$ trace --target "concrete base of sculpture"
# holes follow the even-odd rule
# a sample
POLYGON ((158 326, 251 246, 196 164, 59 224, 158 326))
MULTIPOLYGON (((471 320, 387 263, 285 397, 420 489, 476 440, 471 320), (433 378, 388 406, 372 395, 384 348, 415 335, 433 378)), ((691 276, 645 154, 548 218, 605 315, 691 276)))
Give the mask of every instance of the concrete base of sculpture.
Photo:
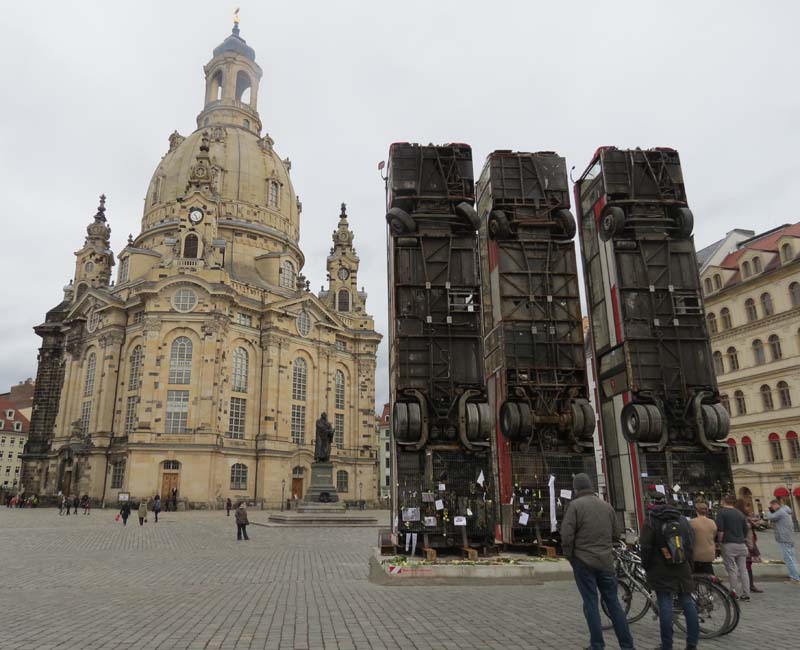
POLYGON ((311 477, 309 489, 303 500, 303 504, 329 504, 338 502, 339 498, 333 478, 333 463, 329 462, 314 462, 311 466, 311 477))

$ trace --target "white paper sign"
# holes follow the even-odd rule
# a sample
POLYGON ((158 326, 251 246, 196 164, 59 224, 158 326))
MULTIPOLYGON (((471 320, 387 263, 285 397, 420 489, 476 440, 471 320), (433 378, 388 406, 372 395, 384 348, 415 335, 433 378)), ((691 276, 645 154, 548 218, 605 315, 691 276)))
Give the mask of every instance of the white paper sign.
POLYGON ((412 536, 412 541, 411 556, 415 555, 416 548, 418 539, 418 534, 416 533, 412 533, 411 538, 412 536))
POLYGON ((438 486, 438 490, 441 492, 442 492, 446 490, 446 487, 444 483, 440 483, 438 486))
POLYGON ((676 483, 672 488, 672 489, 675 493, 679 492, 681 487, 680 485, 676 483))
POLYGON ((484 486, 485 481, 485 477, 483 472, 482 469, 477 479, 477 483, 482 487, 484 486))
POLYGON ((437 525, 437 521, 436 517, 425 516, 424 521, 424 525, 427 527, 434 527, 437 525))
POLYGON ((457 526, 466 526, 467 524, 466 517, 464 516, 456 516, 454 519, 454 525, 457 526))
POLYGON ((567 499, 571 499, 572 497, 572 491, 563 489, 560 492, 559 497, 562 498, 567 499))
POLYGON ((466 511, 467 515, 468 516, 472 516, 473 514, 472 510, 469 508, 468 507, 466 511))
POLYGON ((660 484, 655 486, 656 492, 657 492, 661 494, 666 495, 665 486, 660 484))
POLYGON ((677 494, 672 494, 674 501, 678 502, 679 500, 680 502, 679 495, 677 494))
POLYGON ((694 501, 693 500, 689 500, 688 503, 689 506, 693 506, 694 505, 694 501))
POLYGON ((556 502, 555 495, 555 476, 551 474, 548 481, 549 503, 549 508, 551 528, 551 532, 557 532, 556 502))
POLYGON ((522 512, 519 517, 519 524, 525 526, 523 525, 527 525, 529 518, 529 514, 526 512, 522 512))
POLYGON ((435 508, 438 512, 438 510, 443 510, 444 508, 443 500, 439 499, 435 501, 435 508))
POLYGON ((646 478, 648 477, 648 473, 646 472, 642 472, 641 475, 642 478, 646 478))

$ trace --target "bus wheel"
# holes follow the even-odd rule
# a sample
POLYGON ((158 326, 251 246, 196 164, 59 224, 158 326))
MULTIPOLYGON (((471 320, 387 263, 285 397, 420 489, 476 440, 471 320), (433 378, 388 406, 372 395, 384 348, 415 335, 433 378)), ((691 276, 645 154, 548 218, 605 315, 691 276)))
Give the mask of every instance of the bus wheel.
POLYGON ((520 426, 520 415, 517 403, 505 401, 501 407, 500 412, 500 424, 503 435, 512 440, 518 437, 520 426))
POLYGON ((639 441, 642 437, 646 437, 649 433, 650 429, 650 424, 649 415, 645 405, 641 404, 627 403, 622 411, 621 422, 623 435, 628 442, 634 443, 639 441))
POLYGON ((578 400, 574 400, 570 406, 572 418, 572 432, 577 437, 582 437, 585 426, 585 412, 578 400))
POLYGON ((724 439, 730 433, 730 416, 726 408, 720 403, 712 405, 712 407, 718 416, 719 426, 718 440, 724 439))
POLYGON ((393 430, 396 441, 408 441, 409 436, 408 427, 408 408, 406 403, 400 402, 396 402, 394 406, 392 417, 393 430))
POLYGON ((494 430, 495 425, 495 421, 492 415, 492 410, 487 402, 479 403, 478 404, 480 427, 479 431, 481 440, 488 440, 491 436, 494 430))
POLYGON ((596 427, 596 415, 590 403, 584 399, 578 400, 584 413, 584 419, 583 438, 588 439, 592 437, 596 427))
POLYGON ((554 217, 555 222, 559 225, 564 235, 568 239, 573 239, 576 233, 576 222, 574 217, 570 211, 566 209, 560 209, 555 212, 554 217))
POLYGON ((601 218, 599 238, 604 241, 608 241, 621 233, 625 226, 625 213, 621 207, 612 206, 605 209, 601 218))
POLYGON ((678 236, 681 238, 688 238, 692 235, 694 222, 693 213, 688 207, 681 207, 676 209, 675 210, 675 219, 678 236))
POLYGON ((533 416, 532 411, 528 403, 524 402, 518 402, 516 405, 520 415, 519 434, 519 438, 528 438, 533 432, 533 416))
POLYGON ((488 225, 490 236, 494 239, 504 239, 510 236, 510 228, 508 219, 504 212, 500 210, 495 210, 490 213, 488 225))
POLYGON ((421 437, 422 431, 421 412, 420 405, 416 402, 410 402, 407 404, 408 416, 408 434, 410 440, 418 441, 421 437))
POLYGON ((479 230, 480 220, 476 211, 473 206, 466 202, 461 202, 455 206, 455 212, 469 223, 473 231, 479 230))
POLYGON ((471 441, 475 441, 479 439, 480 429, 480 418, 478 404, 470 402, 466 403, 466 427, 467 439, 471 441))
POLYGON ((415 231, 415 223, 409 214, 403 210, 395 207, 390 209, 386 215, 386 220, 393 236, 398 236, 415 231))
POLYGON ((657 406, 652 404, 648 404, 644 406, 648 415, 649 425, 649 429, 646 435, 644 433, 641 441, 652 442, 657 442, 661 437, 664 424, 664 419, 661 412, 657 406))
POLYGON ((710 405, 704 404, 700 406, 705 434, 705 437, 710 440, 716 440, 719 435, 719 420, 715 409, 710 405))

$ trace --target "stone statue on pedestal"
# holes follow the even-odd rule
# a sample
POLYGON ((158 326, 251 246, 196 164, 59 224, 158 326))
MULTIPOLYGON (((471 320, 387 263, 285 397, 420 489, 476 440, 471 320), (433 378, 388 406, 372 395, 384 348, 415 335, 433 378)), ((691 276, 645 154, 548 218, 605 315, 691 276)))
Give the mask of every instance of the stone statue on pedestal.
POLYGON ((324 411, 316 422, 316 434, 314 458, 316 462, 326 462, 330 462, 331 446, 334 436, 334 430, 327 418, 327 415, 324 411))

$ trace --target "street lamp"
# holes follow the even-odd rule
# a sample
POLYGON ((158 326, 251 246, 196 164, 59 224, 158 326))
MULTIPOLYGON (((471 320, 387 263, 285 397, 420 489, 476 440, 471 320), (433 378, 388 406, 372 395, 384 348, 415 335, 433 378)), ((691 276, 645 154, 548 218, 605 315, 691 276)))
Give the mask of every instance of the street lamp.
POLYGON ((363 483, 359 481, 359 509, 363 509, 363 497, 362 493, 363 487, 363 483))
POLYGON ((792 484, 793 480, 793 475, 785 475, 782 479, 786 482, 789 495, 789 502, 792 507, 790 508, 794 532, 800 532, 800 526, 798 522, 794 506, 794 497, 792 484))
POLYGON ((281 496, 281 502, 280 509, 282 513, 284 511, 285 499, 284 497, 285 493, 285 487, 286 481, 284 477, 281 482, 282 489, 281 496))

